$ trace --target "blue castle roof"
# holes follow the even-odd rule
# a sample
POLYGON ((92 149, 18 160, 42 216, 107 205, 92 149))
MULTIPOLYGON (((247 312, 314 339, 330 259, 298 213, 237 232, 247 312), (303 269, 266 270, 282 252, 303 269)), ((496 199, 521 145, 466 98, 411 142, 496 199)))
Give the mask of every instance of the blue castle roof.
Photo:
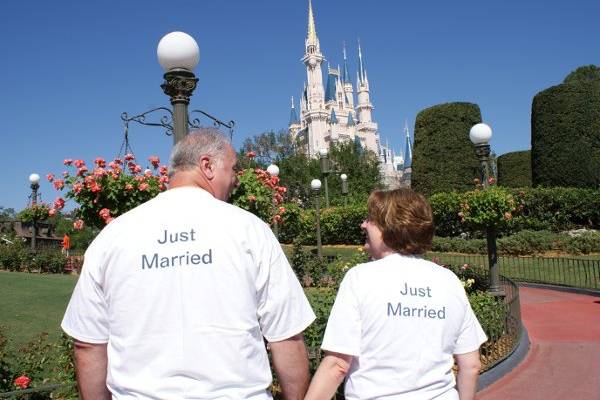
POLYGON ((335 74, 329 73, 328 75, 327 86, 325 96, 325 102, 327 102, 331 100, 335 101, 336 99, 336 83, 337 77, 335 74))
POLYGON ((338 122, 338 120, 334 109, 332 107, 331 111, 330 120, 331 124, 337 124, 338 122))

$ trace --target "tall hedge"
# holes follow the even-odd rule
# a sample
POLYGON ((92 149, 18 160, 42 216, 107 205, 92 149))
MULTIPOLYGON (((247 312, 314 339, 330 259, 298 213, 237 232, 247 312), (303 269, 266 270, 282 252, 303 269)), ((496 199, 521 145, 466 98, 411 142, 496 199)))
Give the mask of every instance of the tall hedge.
POLYGON ((479 176, 478 167, 478 160, 474 152, 474 148, 469 138, 469 131, 472 126, 481 121, 480 109, 476 104, 455 102, 438 105, 422 110, 416 117, 414 136, 414 145, 412 169, 412 188, 417 191, 428 195, 438 192, 445 192, 454 190, 463 191, 473 189, 473 179, 479 176))
POLYGON ((531 158, 531 151, 529 150, 506 153, 497 158, 498 185, 508 187, 529 187, 532 185, 531 158))
POLYGON ((570 78, 567 82, 547 89, 537 94, 533 99, 531 120, 532 166, 533 185, 600 188, 600 79, 578 79, 570 78))

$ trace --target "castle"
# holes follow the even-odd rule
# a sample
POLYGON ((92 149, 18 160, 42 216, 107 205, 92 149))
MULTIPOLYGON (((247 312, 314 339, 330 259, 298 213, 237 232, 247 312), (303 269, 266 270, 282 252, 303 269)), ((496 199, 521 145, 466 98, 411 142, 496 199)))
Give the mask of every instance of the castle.
POLYGON ((358 44, 358 69, 356 79, 356 104, 354 89, 348 70, 345 44, 343 48, 343 68, 327 68, 327 83, 324 87, 321 65, 325 59, 317 36, 311 0, 308 1, 308 25, 304 56, 302 60, 306 67, 307 77, 300 100, 300 118, 299 118, 292 98, 290 122, 288 128, 289 132, 293 139, 298 141, 309 156, 317 157, 320 149, 329 148, 329 144, 341 141, 353 141, 360 147, 371 151, 378 155, 384 185, 390 188, 410 185, 410 174, 412 151, 408 127, 405 123, 405 148, 401 155, 396 156, 394 151, 381 143, 377 124, 372 118, 373 105, 371 104, 369 81, 363 58, 360 42, 358 44))

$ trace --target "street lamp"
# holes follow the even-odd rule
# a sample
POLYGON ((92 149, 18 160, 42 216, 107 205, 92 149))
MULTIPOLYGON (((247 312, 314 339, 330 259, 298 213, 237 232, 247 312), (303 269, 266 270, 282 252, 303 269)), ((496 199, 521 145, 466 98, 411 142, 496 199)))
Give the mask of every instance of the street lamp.
POLYGON ((181 140, 187 134, 188 128, 188 109, 189 101, 198 81, 193 72, 199 61, 199 48, 195 40, 188 34, 181 32, 173 32, 164 36, 159 42, 157 49, 157 54, 159 62, 165 72, 164 76, 164 82, 161 86, 165 94, 170 97, 170 101, 173 107, 173 122, 174 144, 181 140))
MULTIPOLYGON (((30 188, 32 189, 31 198, 31 205, 33 206, 37 205, 38 193, 40 177, 37 173, 33 173, 29 175, 30 188)), ((35 253, 36 247, 37 225, 37 218, 35 217, 36 213, 34 211, 34 217, 32 221, 32 228, 31 251, 35 253)))
POLYGON ((344 200, 344 205, 347 205, 348 185, 347 180, 348 176, 346 174, 342 174, 340 175, 341 183, 341 192, 343 196, 344 200))
MULTIPOLYGON (((489 188, 489 164, 490 146, 488 143, 492 136, 492 129, 487 125, 483 123, 478 123, 471 128, 469 135, 471 140, 475 147, 475 152, 479 159, 481 168, 481 179, 484 189, 489 188)), ((498 296, 503 296, 504 292, 500 286, 499 271, 496 240, 497 234, 496 230, 489 226, 486 230, 489 269, 490 275, 490 286, 488 290, 491 294, 498 296)))
POLYGON ((315 198, 316 220, 316 225, 317 247, 317 254, 320 260, 322 257, 322 248, 320 226, 320 195, 321 181, 318 179, 313 179, 311 182, 311 188, 315 193, 315 198))
MULTIPOLYGON (((270 175, 274 177, 278 177, 279 173, 279 168, 276 164, 271 164, 267 167, 267 171, 270 175)), ((276 218, 274 218, 273 222, 274 233, 277 239, 278 239, 278 222, 276 218)), ((273 211, 274 217, 277 215, 276 210, 277 210, 277 206, 275 198, 275 196, 273 196, 272 203, 273 207, 273 211)))
POLYGON ((325 203, 327 208, 330 208, 328 188, 328 183, 327 178, 330 172, 330 169, 328 155, 328 151, 326 148, 322 148, 319 150, 320 160, 320 167, 322 176, 324 181, 325 195, 325 203))
MULTIPOLYGON (((126 112, 122 113, 121 118, 125 125, 125 151, 130 150, 128 135, 129 122, 133 121, 148 126, 163 127, 167 135, 173 135, 174 145, 186 136, 190 128, 198 129, 202 126, 198 118, 190 120, 188 109, 191 97, 198 81, 193 72, 199 61, 199 48, 194 38, 183 32, 172 32, 162 37, 157 46, 157 55, 159 63, 165 72, 163 76, 164 82, 161 86, 165 94, 169 96, 172 108, 158 107, 131 117, 126 112), (156 112, 164 114, 158 122, 147 121, 146 117, 156 112)), ((212 120, 213 124, 218 127, 222 126, 229 129, 231 138, 233 133, 234 121, 225 122, 201 110, 192 110, 191 113, 198 113, 212 120)))

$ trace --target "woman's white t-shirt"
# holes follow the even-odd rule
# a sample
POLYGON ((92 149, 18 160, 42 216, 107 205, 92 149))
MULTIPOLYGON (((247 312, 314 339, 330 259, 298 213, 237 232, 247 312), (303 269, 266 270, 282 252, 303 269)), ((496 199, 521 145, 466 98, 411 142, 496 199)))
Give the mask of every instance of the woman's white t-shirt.
POLYGON ((346 399, 458 399, 452 367, 454 354, 463 354, 477 350, 487 339, 469 304, 464 288, 458 278, 449 270, 434 263, 412 256, 393 254, 379 260, 359 265, 349 270, 342 282, 329 318, 321 349, 354 356, 345 386, 346 399))

